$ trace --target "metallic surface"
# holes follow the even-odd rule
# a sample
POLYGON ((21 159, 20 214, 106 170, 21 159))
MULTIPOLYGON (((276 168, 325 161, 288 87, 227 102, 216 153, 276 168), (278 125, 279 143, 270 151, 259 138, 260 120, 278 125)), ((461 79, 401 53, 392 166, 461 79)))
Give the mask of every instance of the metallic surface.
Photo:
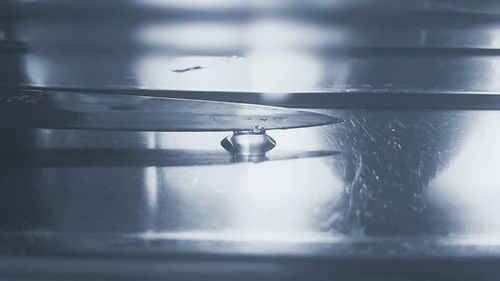
POLYGON ((262 1, 252 4, 245 4, 241 1, 218 1, 214 8, 200 7, 194 2, 150 0, 106 1, 74 1, 70 4, 62 0, 40 1, 7 1, 3 4, 0 82, 26 85, 82 88, 136 88, 151 89, 262 92, 266 100, 286 99, 287 92, 319 92, 478 93, 497 93, 499 32, 498 5, 495 1, 396 1, 392 0, 316 1, 306 4, 292 0, 266 5, 262 1))
MULTIPOLYGON (((224 133, 160 133, 56 131, 49 130, 6 132, 1 141, 10 145, 20 145, 20 140, 30 140, 32 148, 51 149, 42 160, 2 166, 2 228, 6 230, 56 233, 117 234, 135 233, 167 241, 169 237, 191 240, 268 240, 317 241, 358 238, 359 234, 378 237, 418 236, 440 241, 458 237, 466 244, 494 243, 498 227, 496 221, 496 170, 497 166, 500 116, 497 111, 437 110, 345 110, 332 109, 323 111, 350 120, 342 125, 279 131, 272 134, 281 145, 268 154, 269 158, 285 151, 338 151, 324 157, 254 163, 229 164, 204 162, 210 155, 199 154, 196 159, 200 165, 160 165, 146 155, 144 159, 132 157, 133 165, 123 164, 132 147, 149 148, 149 154, 170 153, 185 161, 200 148, 197 139, 204 138, 205 150, 223 153, 216 140, 224 133), (66 160, 57 166, 57 159, 66 160)), ((20 157, 13 148, 2 152, 4 160, 20 157)), ((86 242, 81 251, 93 249, 86 242)), ((265 252, 267 243, 255 248, 265 252)), ((418 252, 435 251, 431 248, 421 248, 418 252)), ((75 240, 71 247, 79 247, 75 240)), ((367 251, 368 255, 381 253, 367 251)))
POLYGON ((251 130, 255 128, 280 129, 315 126, 341 122, 341 119, 315 113, 272 107, 214 102, 127 95, 110 95, 95 93, 54 92, 42 91, 27 91, 8 88, 0 90, 0 127, 5 128, 83 129, 92 130, 166 131, 220 131, 251 130))
POLYGON ((218 142, 228 134, 223 132, 134 132, 21 129, 1 129, 0 226, 1 277, 37 278, 44 272, 47 279, 82 278, 93 276, 162 279, 190 279, 347 280, 492 280, 499 274, 500 254, 499 178, 500 154, 500 103, 498 78, 500 10, 498 1, 372 1, 277 1, 267 6, 263 1, 214 1, 214 6, 185 1, 73 1, 6 1, 1 11, 0 83, 12 86, 62 88, 87 92, 97 89, 105 94, 149 95, 279 105, 306 109, 347 120, 341 124, 270 132, 280 145, 266 155, 271 161, 240 162, 214 156, 224 152, 218 142), (172 162, 152 157, 156 152, 174 156, 172 162), (282 158, 289 151, 301 152, 303 157, 282 158))

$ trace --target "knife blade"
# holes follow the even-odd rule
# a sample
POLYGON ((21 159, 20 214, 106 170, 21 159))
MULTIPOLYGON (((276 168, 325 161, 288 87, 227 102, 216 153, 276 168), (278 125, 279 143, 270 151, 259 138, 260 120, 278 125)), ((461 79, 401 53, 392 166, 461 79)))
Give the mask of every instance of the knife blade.
POLYGON ((18 90, 0 95, 0 128, 35 128, 58 129, 109 130, 140 131, 241 131, 259 128, 267 130, 296 128, 334 124, 344 121, 338 118, 318 113, 277 107, 258 105, 211 101, 193 100, 186 99, 95 93, 81 93, 64 91, 18 90))

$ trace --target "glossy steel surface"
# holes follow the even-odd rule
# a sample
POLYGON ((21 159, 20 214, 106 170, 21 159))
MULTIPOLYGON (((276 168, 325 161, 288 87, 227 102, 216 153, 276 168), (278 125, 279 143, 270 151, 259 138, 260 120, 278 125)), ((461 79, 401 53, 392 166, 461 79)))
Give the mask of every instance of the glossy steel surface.
POLYGON ((3 9, 0 75, 1 84, 37 88, 64 88, 87 93, 96 89, 105 94, 144 95, 255 103, 300 108, 341 118, 342 124, 269 132, 279 145, 263 159, 248 162, 219 157, 225 153, 218 143, 227 132, 141 132, 5 129, 1 131, 0 212, 2 271, 11 275, 22 270, 30 278, 43 271, 50 277, 63 277, 57 265, 64 264, 75 276, 112 275, 111 268, 126 276, 214 279, 252 278, 325 280, 334 278, 349 280, 489 280, 498 275, 500 259, 499 173, 500 159, 500 102, 498 78, 500 8, 497 1, 313 1, 305 4, 300 1, 216 1, 209 5, 185 1, 81 1, 17 1, 3 9), (37 272, 37 255, 53 257, 42 261, 37 272), (69 256, 75 259, 64 263, 59 259, 69 256))
POLYGON ((341 119, 315 113, 265 106, 165 98, 127 95, 110 95, 95 93, 58 92, 42 91, 28 91, 8 88, 0 89, 0 127, 9 129, 24 128, 104 130, 153 131, 221 131, 252 130, 256 128, 271 129, 282 129, 323 125, 342 122, 341 119))
POLYGON ((498 4, 492 1, 422 1, 367 0, 349 1, 317 1, 306 5, 297 1, 280 1, 276 4, 261 2, 246 4, 241 1, 220 1, 212 8, 191 2, 177 1, 107 1, 105 5, 99 1, 74 1, 70 5, 64 1, 10 1, 3 3, 2 54, 2 83, 16 82, 25 85, 86 88, 129 88, 184 90, 261 92, 267 100, 286 99, 287 92, 444 92, 448 93, 467 92, 496 93, 498 88, 495 77, 498 73, 498 4))
MULTIPOLYGON (((155 162, 148 156, 128 158, 128 166, 123 162, 132 147, 149 147, 148 153, 157 157, 175 155, 174 147, 178 149, 176 158, 186 161, 200 146, 196 139, 203 138, 203 149, 217 153, 224 152, 213 139, 220 139, 221 133, 175 133, 89 132, 42 130, 23 133, 40 138, 19 137, 22 132, 7 132, 1 139, 12 146, 16 139, 32 139, 31 148, 50 148, 49 158, 2 167, 3 228, 18 230, 94 233, 158 233, 159 237, 173 233, 208 233, 197 237, 211 239, 219 237, 272 237, 276 235, 300 240, 302 236, 323 234, 334 237, 359 234, 387 237, 406 235, 480 235, 496 235, 495 218, 496 167, 499 114, 495 111, 390 110, 331 110, 323 111, 350 120, 343 125, 289 130, 272 133, 273 137, 283 145, 270 152, 269 157, 287 151, 338 151, 325 157, 255 163, 235 163, 231 165, 207 161, 211 154, 198 154, 199 164, 165 166, 155 162), (77 135, 79 141, 71 141, 77 135), (58 158, 63 164, 57 165, 58 158)), ((2 153, 15 159, 15 148, 2 153)), ((20 156, 36 156, 37 151, 28 151, 20 156)))

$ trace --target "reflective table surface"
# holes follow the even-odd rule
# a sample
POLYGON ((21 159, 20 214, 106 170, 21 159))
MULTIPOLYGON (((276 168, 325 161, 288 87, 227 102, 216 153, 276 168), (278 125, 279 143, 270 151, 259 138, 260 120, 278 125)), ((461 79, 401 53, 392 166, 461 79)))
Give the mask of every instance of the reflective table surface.
POLYGON ((260 159, 235 159, 220 146, 220 141, 232 132, 140 132, 42 129, 0 129, 0 276, 9 277, 61 279, 98 277, 204 279, 363 280, 490 280, 499 273, 500 253, 500 132, 499 59, 500 5, 494 1, 314 1, 306 4, 301 1, 213 1, 210 5, 192 1, 78 1, 2 1, 0 12, 0 85, 12 89, 46 89, 91 93, 171 97, 281 106, 324 114, 346 120, 336 125, 269 131, 278 146, 260 159))

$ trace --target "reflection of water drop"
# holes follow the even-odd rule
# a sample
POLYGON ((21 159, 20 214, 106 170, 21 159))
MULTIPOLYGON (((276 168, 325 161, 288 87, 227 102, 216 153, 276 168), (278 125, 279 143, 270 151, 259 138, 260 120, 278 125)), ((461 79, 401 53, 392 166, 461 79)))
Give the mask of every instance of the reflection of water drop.
POLYGON ((267 121, 267 117, 261 117, 260 120, 263 121, 267 121))

